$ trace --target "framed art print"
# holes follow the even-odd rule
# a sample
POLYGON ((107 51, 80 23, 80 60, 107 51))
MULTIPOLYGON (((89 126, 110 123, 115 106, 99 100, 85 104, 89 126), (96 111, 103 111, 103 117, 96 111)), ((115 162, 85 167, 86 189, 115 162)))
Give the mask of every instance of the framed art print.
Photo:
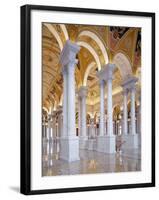
POLYGON ((21 9, 21 194, 36 194, 98 190, 145 187, 155 186, 155 17, 155 13, 105 10, 82 8, 58 7, 34 5, 23 5, 21 9))

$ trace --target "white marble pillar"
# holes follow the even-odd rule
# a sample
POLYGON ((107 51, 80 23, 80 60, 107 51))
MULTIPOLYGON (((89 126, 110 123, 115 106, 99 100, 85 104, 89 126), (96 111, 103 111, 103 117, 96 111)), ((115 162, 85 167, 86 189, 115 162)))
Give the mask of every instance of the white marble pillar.
POLYGON ((63 116, 62 109, 61 105, 58 109, 58 140, 63 134, 63 116))
POLYGON ((99 131, 99 136, 104 136, 105 134, 105 111, 104 104, 105 100, 104 102, 105 98, 105 82, 106 81, 102 80, 100 82, 100 122, 99 127, 100 133, 99 131))
POLYGON ((141 134, 141 102, 139 106, 138 105, 137 119, 137 133, 140 134, 141 134))
MULTIPOLYGON (((99 132, 102 134, 97 138, 97 151, 102 152, 111 153, 115 153, 115 137, 113 134, 113 129, 112 110, 112 85, 113 73, 116 65, 108 63, 110 64, 105 65, 97 74, 98 78, 99 76, 100 81, 103 80, 107 83, 107 134, 105 135, 103 131, 99 132)), ((100 106, 101 104, 100 111, 100 115, 101 113, 100 119, 102 119, 101 124, 102 130, 106 128, 104 128, 105 119, 103 122, 104 117, 103 116, 104 99, 103 98, 103 87, 101 91, 100 106)))
POLYGON ((108 94, 107 99, 107 106, 108 116, 107 123, 108 121, 107 126, 108 126, 107 129, 108 130, 107 133, 108 136, 112 136, 113 134, 113 123, 112 108, 112 77, 109 77, 107 81, 107 96, 108 94))
POLYGON ((45 118, 43 118, 42 125, 42 139, 43 143, 46 143, 47 141, 47 137, 46 124, 45 118))
POLYGON ((141 99, 140 101, 140 105, 138 106, 137 119, 137 130, 138 140, 138 144, 141 149, 141 99))
POLYGON ((90 121, 90 139, 94 139, 95 137, 95 131, 94 118, 91 118, 90 121))
POLYGON ((136 121, 135 116, 135 88, 133 85, 130 89, 131 103, 131 134, 134 135, 136 134, 136 124, 135 119, 136 121))
POLYGON ((67 70, 63 69, 62 74, 63 72, 63 132, 61 134, 61 138, 63 137, 64 139, 67 135, 67 127, 68 129, 67 124, 67 119, 68 121, 67 117, 68 113, 67 115, 67 106, 68 102, 67 95, 68 90, 67 85, 67 78, 68 80, 67 70))
POLYGON ((87 87, 83 86, 81 86, 78 92, 79 98, 79 106, 80 104, 79 108, 80 118, 79 117, 80 123, 79 123, 80 125, 80 136, 86 137, 87 136, 86 127, 86 99, 87 91, 87 87))
POLYGON ((129 128, 129 134, 123 134, 122 138, 123 142, 122 148, 123 150, 130 149, 138 148, 138 135, 136 133, 136 127, 135 110, 135 89, 136 83, 138 79, 135 77, 128 77, 128 79, 124 81, 123 85, 122 83, 123 88, 128 90, 130 93, 131 109, 131 113, 130 126, 128 126, 132 128, 129 128))
POLYGON ((79 139, 76 135, 75 113, 75 66, 77 62, 76 57, 76 55, 80 49, 78 45, 72 43, 68 40, 67 40, 63 49, 60 56, 60 62, 62 66, 63 80, 64 78, 63 89, 64 96, 63 101, 63 134, 60 140, 60 158, 69 162, 77 160, 79 160, 79 139))
POLYGON ((89 149, 87 150, 95 150, 95 140, 96 142, 95 135, 95 130, 94 119, 93 116, 90 120, 89 135, 88 144, 87 148, 89 149))
POLYGON ((113 74, 115 67, 115 65, 113 64, 108 64, 107 67, 107 138, 108 136, 107 143, 107 152, 110 153, 115 153, 116 151, 116 137, 113 133, 113 104, 112 100, 113 102, 112 95, 112 86, 113 74))
POLYGON ((47 141, 49 141, 49 132, 48 121, 46 124, 46 133, 47 141))
POLYGON ((80 127, 79 128, 80 144, 80 148, 82 149, 86 149, 87 147, 87 138, 88 140, 87 134, 86 113, 86 103, 87 87, 85 86, 81 86, 79 89, 78 93, 79 107, 79 123, 80 127))
MULTIPOLYGON (((98 116, 97 121, 98 126, 97 127, 97 137, 99 137, 100 131, 99 129, 101 128, 99 128, 100 124, 100 116, 98 116)), ((104 127, 106 128, 106 126, 104 127)), ((106 131, 106 129, 104 130, 106 131)), ((105 119, 106 119, 106 118, 105 117, 105 119)))
POLYGON ((52 126, 51 122, 52 124, 51 119, 51 115, 49 115, 48 122, 48 135, 47 133, 49 142, 53 141, 52 140, 52 126))
POLYGON ((45 137, 47 140, 47 129, 46 120, 45 123, 45 137))
POLYGON ((107 115, 105 113, 105 118, 104 125, 105 135, 107 135, 107 115))
POLYGON ((68 77, 67 88, 68 86, 67 90, 68 88, 67 96, 68 94, 67 99, 68 100, 67 107, 67 115, 68 119, 67 123, 68 122, 67 126, 68 126, 67 134, 70 138, 70 136, 73 137, 76 135, 75 117, 75 77, 74 73, 75 71, 75 67, 76 61, 72 61, 71 63, 70 61, 68 68, 67 66, 68 77))
POLYGON ((52 118, 52 139, 55 143, 56 139, 56 113, 57 112, 53 111, 52 118))
POLYGON ((128 134, 128 122, 126 121, 128 121, 127 106, 127 96, 128 92, 127 89, 124 89, 123 94, 123 134, 126 135, 128 134))
POLYGON ((43 120, 42 125, 42 138, 45 139, 45 134, 46 136, 45 129, 45 122, 43 120))

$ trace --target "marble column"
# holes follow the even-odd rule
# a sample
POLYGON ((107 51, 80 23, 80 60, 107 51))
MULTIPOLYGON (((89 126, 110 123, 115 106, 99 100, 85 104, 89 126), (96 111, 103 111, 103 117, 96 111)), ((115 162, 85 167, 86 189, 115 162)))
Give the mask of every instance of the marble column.
POLYGON ((45 137, 47 141, 47 129, 46 120, 45 123, 45 127, 44 125, 45 133, 45 137))
POLYGON ((56 121, 55 123, 56 118, 55 120, 56 115, 55 117, 55 112, 52 112, 51 119, 51 123, 50 121, 51 125, 51 140, 54 141, 55 139, 55 133, 56 129, 55 125, 56 121))
POLYGON ((136 118, 135 114, 136 116, 135 109, 135 95, 136 91, 135 87, 135 83, 131 86, 130 91, 131 107, 131 119, 130 123, 131 121, 131 126, 130 137, 132 138, 131 141, 131 148, 136 149, 138 148, 138 142, 139 144, 138 138, 138 134, 136 134, 136 118))
POLYGON ((135 88, 133 85, 130 89, 131 103, 131 134, 134 135, 136 134, 136 124, 135 119, 136 121, 135 116, 135 88))
POLYGON ((138 107, 137 118, 137 130, 138 140, 138 144, 140 148, 141 146, 141 101, 140 99, 140 103, 138 107))
POLYGON ((79 107, 79 127, 80 125, 79 129, 80 143, 80 148, 82 149, 86 149, 87 147, 87 138, 88 140, 87 131, 86 116, 86 103, 87 87, 85 86, 81 86, 79 89, 78 93, 79 107))
POLYGON ((99 131, 100 129, 99 134, 99 136, 104 136, 105 134, 105 111, 104 104, 105 100, 104 102, 105 98, 105 82, 106 81, 102 80, 100 82, 100 118, 99 131))
POLYGON ((90 120, 90 139, 94 139, 95 137, 95 130, 94 119, 93 116, 90 120))
POLYGON ((60 62, 62 66, 62 72, 64 81, 63 86, 63 94, 64 92, 63 99, 63 132, 62 136, 60 140, 60 158, 69 162, 79 160, 79 139, 76 135, 75 113, 75 65, 77 64, 76 55, 80 49, 78 45, 72 43, 68 40, 67 40, 63 49, 60 56, 60 62))
POLYGON ((123 134, 126 135, 128 134, 128 121, 127 106, 127 96, 128 92, 127 89, 124 89, 123 94, 123 134))
MULTIPOLYGON (((101 133, 99 137, 97 139, 97 151, 102 152, 111 153, 115 153, 115 137, 113 134, 113 128, 112 109, 112 84, 113 74, 115 67, 115 65, 109 63, 103 67, 97 74, 98 78, 99 76, 100 81, 104 80, 106 82, 107 86, 107 133, 105 136, 105 131, 103 132, 104 131, 99 132, 101 133)), ((100 103, 101 107, 100 108, 101 113, 100 111, 101 116, 100 115, 100 120, 102 119, 101 123, 102 131, 104 128, 103 117, 103 96, 103 90, 101 90, 100 103)), ((104 121, 105 123, 105 120, 104 121)))
POLYGON ((42 126, 42 139, 43 143, 46 143, 47 141, 47 130, 46 132, 47 128, 46 130, 46 124, 45 117, 43 117, 42 126))
POLYGON ((45 125, 45 121, 42 121, 42 138, 45 139, 46 138, 45 125))
POLYGON ((104 132, 106 136, 107 134, 107 115, 105 113, 105 116, 104 121, 105 119, 104 124, 104 132))
POLYGON ((63 119, 62 106, 59 106, 57 110, 58 118, 58 139, 62 136, 63 132, 63 119))
POLYGON ((52 133, 52 129, 53 131, 52 126, 52 115, 50 114, 49 113, 48 118, 47 133, 47 138, 48 138, 47 142, 48 140, 47 145, 47 152, 48 156, 50 156, 52 152, 53 148, 53 139, 52 135, 53 137, 52 133))
POLYGON ((48 142, 49 140, 49 132, 48 121, 46 124, 46 136, 48 142))
POLYGON ((113 74, 115 67, 115 65, 114 64, 110 64, 108 65, 107 82, 107 132, 108 142, 107 147, 108 145, 107 152, 111 153, 115 153, 116 151, 116 137, 113 133, 113 110, 112 93, 112 86, 113 74))
POLYGON ((43 123, 42 128, 43 126, 42 132, 43 130, 42 137, 43 135, 42 140, 42 148, 43 156, 46 155, 47 155, 47 140, 48 142, 47 135, 47 128, 46 124, 45 117, 43 119, 43 123))
POLYGON ((48 134, 47 132, 49 142, 52 142, 52 128, 51 115, 49 115, 48 122, 48 134))
POLYGON ((75 76, 74 74, 75 70, 75 66, 76 62, 71 62, 73 63, 69 63, 69 67, 67 67, 68 76, 68 80, 67 85, 68 93, 66 94, 68 94, 67 98, 68 102, 67 107, 67 128, 68 128, 67 132, 67 136, 72 137, 74 137, 76 134, 75 117, 75 76))
POLYGON ((112 136, 113 134, 113 123, 112 108, 112 77, 109 77, 107 81, 107 96, 108 94, 107 99, 107 106, 108 116, 108 120, 107 120, 108 122, 107 127, 108 125, 107 129, 108 128, 107 134, 108 136, 112 136))
POLYGON ((68 102, 67 95, 68 91, 67 84, 68 75, 67 74, 67 70, 62 69, 64 70, 62 71, 63 77, 63 132, 61 134, 61 139, 63 136, 63 138, 67 137, 67 133, 68 129, 67 124, 67 119, 68 121, 67 117, 68 113, 67 115, 67 106, 68 102))
POLYGON ((95 150, 95 140, 96 142, 95 135, 95 128, 94 121, 94 117, 91 117, 90 121, 89 134, 88 146, 88 150, 95 150))
MULTIPOLYGON (((139 103, 138 116, 138 132, 141 136, 141 96, 139 96, 139 103)), ((140 90, 140 92, 141 92, 141 91, 140 90)))
POLYGON ((138 80, 137 78, 132 76, 133 77, 128 77, 128 79, 124 81, 122 85, 124 89, 125 89, 130 92, 131 109, 131 114, 130 118, 131 130, 129 127, 129 134, 123 134, 122 139, 123 140, 122 143, 123 143, 122 146, 122 150, 138 148, 138 135, 136 133, 136 127, 135 110, 135 94, 136 88, 135 90, 137 80, 138 80))

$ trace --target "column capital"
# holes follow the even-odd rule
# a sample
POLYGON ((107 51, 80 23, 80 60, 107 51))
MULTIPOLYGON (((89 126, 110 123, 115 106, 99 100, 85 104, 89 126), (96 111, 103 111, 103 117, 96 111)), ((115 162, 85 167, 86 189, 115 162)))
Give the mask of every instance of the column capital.
POLYGON ((112 79, 113 79, 113 74, 116 67, 115 64, 109 63, 105 66, 106 68, 107 74, 107 78, 106 76, 107 80, 112 79))
POLYGON ((56 117, 57 110, 56 112, 55 109, 52 113, 52 120, 55 116, 56 117))
POLYGON ((133 86, 130 88, 129 89, 130 92, 135 92, 136 90, 135 84, 134 86, 133 86))
POLYGON ((42 120, 45 121, 45 117, 46 116, 42 115, 42 120))
POLYGON ((126 89, 130 91, 135 89, 136 81, 137 83, 138 79, 139 78, 132 76, 130 77, 129 77, 125 80, 123 81, 122 86, 124 89, 125 91, 126 89))
POLYGON ((128 90, 127 88, 123 87, 123 89, 122 93, 124 97, 126 95, 127 96, 129 91, 128 90))
POLYGON ((63 107, 59 105, 57 108, 57 113, 60 114, 63 112, 63 107))
POLYGON ((86 86, 81 86, 78 91, 78 95, 80 98, 85 97, 86 97, 87 93, 88 90, 86 86))
POLYGON ((90 117, 90 123, 94 123, 94 117, 90 117))
POLYGON ((102 80, 103 80, 107 81, 111 79, 113 79, 113 73, 116 66, 114 65, 116 64, 109 63, 105 65, 104 65, 102 69, 98 72, 97 71, 97 75, 101 81, 102 80))
POLYGON ((66 65, 68 65, 70 63, 76 64, 77 63, 76 54, 79 52, 80 48, 77 44, 73 43, 69 40, 67 40, 61 53, 60 58, 60 62, 63 67, 66 65))
POLYGON ((105 86, 106 82, 106 81, 102 79, 101 78, 99 82, 100 86, 105 86))
POLYGON ((52 118, 52 115, 50 114, 48 114, 48 120, 49 122, 52 118))

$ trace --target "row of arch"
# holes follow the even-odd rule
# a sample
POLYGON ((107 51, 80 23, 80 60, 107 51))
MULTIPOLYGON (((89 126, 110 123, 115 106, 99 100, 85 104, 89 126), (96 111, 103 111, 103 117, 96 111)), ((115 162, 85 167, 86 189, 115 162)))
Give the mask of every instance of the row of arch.
MULTIPOLYGON (((122 118, 123 112, 122 107, 121 109, 122 105, 121 107, 118 103, 117 105, 114 105, 112 111, 113 109, 113 120, 120 120, 118 119, 122 118)), ((99 114, 100 113, 96 112, 92 115, 92 113, 87 112, 87 125, 89 121, 92 117, 94 120, 95 123, 99 117, 99 114)), ((127 106, 127 112, 128 118, 130 118, 131 108, 131 103, 132 102, 128 101, 127 106)), ((139 105, 138 106, 136 101, 135 103, 135 115, 138 111, 139 105)), ((76 112, 76 124, 78 124, 78 112, 76 112)))
MULTIPOLYGON (((131 63, 128 57, 122 52, 117 52, 114 57, 112 61, 115 65, 116 64, 119 69, 120 72, 123 79, 129 74, 130 75, 132 75, 132 70, 131 63)), ((107 46, 106 48, 99 36, 93 32, 89 30, 84 30, 80 32, 78 38, 82 37, 80 36, 85 36, 89 37, 96 42, 97 46, 99 46, 104 58, 104 64, 107 64, 110 60, 108 53, 107 46)), ((77 45, 81 46, 85 48, 91 53, 94 58, 99 71, 102 67, 102 65, 99 57, 97 53, 91 45, 84 41, 81 41, 80 39, 76 41, 77 45)), ((50 24, 44 23, 44 24, 52 34, 53 34, 57 41, 59 45, 61 52, 62 50, 64 45, 58 33, 54 27, 50 24)), ((65 43, 69 38, 68 33, 65 25, 64 24, 60 24, 61 30, 63 31, 65 38, 65 43)), ((87 72, 85 76, 87 76, 83 79, 86 80, 89 72, 93 66, 94 64, 94 62, 89 64, 87 72)), ((87 84, 85 80, 83 84, 87 84)))
MULTIPOLYGON (((82 84, 83 86, 87 86, 88 75, 93 67, 97 66, 99 72, 101 70, 102 66, 102 65, 106 64, 111 61, 110 60, 107 45, 106 47, 102 40, 95 32, 88 30, 82 30, 79 34, 77 39, 76 44, 87 49, 91 54, 93 56, 94 60, 93 62, 89 63, 84 74, 83 81, 82 79, 82 84), (93 40, 100 49, 102 53, 104 60, 104 64, 100 59, 100 57, 96 51, 89 43, 84 40, 81 39, 84 37, 88 37, 93 40)), ((113 62, 117 67, 123 80, 125 80, 127 77, 132 76, 132 68, 130 60, 128 56, 123 53, 124 52, 119 51, 118 53, 117 51, 112 60, 112 64, 113 62)), ((44 23, 44 24, 53 35, 55 38, 58 44, 61 51, 62 51, 64 44, 69 38, 69 37, 66 26, 63 24, 59 24, 59 25, 64 36, 64 41, 62 41, 61 37, 56 29, 53 25, 46 23, 44 23)))
MULTIPOLYGON (((123 112, 121 108, 121 105, 118 104, 113 107, 113 133, 116 135, 121 134, 123 123, 123 112)), ((99 126, 100 120, 99 113, 95 112, 93 116, 88 112, 87 111, 86 120, 87 128, 93 125, 97 133, 97 129, 99 132, 99 126)), ((135 102, 135 114, 136 132, 139 133, 140 133, 139 117, 140 115, 140 105, 137 105, 137 102, 135 102)), ((130 117, 131 110, 130 105, 130 101, 128 101, 127 106, 127 113, 128 117, 127 121, 128 125, 128 133, 130 133, 130 121, 131 115, 130 117)), ((76 112, 76 133, 77 137, 79 133, 79 125, 78 112, 76 112)), ((54 116, 56 126, 60 126, 58 125, 59 119, 59 115, 57 112, 54 116)), ((49 120, 49 115, 45 115, 44 117, 43 115, 43 123, 47 123, 49 120)), ((87 135, 89 131, 87 129, 87 135)), ((106 121, 105 123, 107 123, 106 121)))
MULTIPOLYGON (((118 104, 117 104, 113 106, 113 120, 117 120, 120 119, 120 115, 122 115, 122 108, 121 108, 122 106, 118 104)), ((93 116, 92 113, 87 112, 87 123, 88 125, 88 120, 92 118, 96 121, 99 116, 97 112, 93 113, 95 114, 93 116)), ((130 99, 127 104, 127 110, 128 118, 130 118, 130 117, 131 107, 130 109, 131 104, 130 99)), ((139 106, 136 100, 135 102, 135 113, 137 113, 139 106)), ((76 112, 76 124, 78 124, 78 112, 76 112)), ((46 121, 49 119, 45 118, 49 116, 47 115, 42 116, 44 117, 46 121)), ((47 114, 48 112, 48 111, 45 107, 44 109, 47 114)), ((58 114, 57 117, 58 119, 58 114)))

